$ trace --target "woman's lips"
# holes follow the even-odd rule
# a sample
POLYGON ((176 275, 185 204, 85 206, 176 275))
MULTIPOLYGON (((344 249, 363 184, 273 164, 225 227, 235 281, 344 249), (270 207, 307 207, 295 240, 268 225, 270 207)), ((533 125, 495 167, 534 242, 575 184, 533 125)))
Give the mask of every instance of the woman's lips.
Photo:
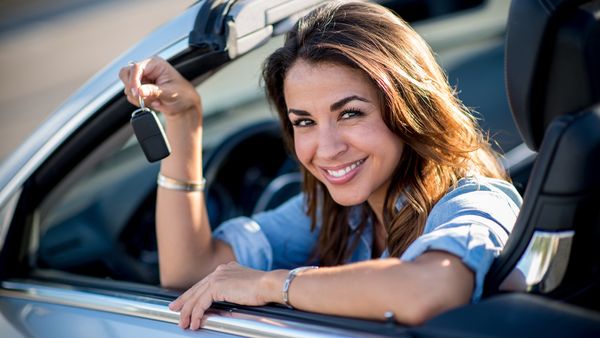
POLYGON ((354 162, 334 169, 321 167, 325 177, 328 181, 334 184, 343 184, 351 180, 359 171, 362 165, 366 160, 366 158, 354 162))

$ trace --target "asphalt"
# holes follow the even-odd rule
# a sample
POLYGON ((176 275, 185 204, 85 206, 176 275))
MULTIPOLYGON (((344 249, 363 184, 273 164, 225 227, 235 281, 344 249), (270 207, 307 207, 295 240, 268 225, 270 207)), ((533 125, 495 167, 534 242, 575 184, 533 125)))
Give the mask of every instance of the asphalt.
POLYGON ((0 4, 0 162, 31 134, 35 128, 78 88, 108 63, 150 32, 179 14, 196 1, 190 0, 130 0, 126 1, 64 0, 28 0, 2 0, 0 4))

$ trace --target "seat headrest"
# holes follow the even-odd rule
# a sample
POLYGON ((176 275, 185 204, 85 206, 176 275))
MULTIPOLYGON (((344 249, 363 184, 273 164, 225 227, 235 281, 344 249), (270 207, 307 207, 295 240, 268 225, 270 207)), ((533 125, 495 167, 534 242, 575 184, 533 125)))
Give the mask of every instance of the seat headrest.
POLYGON ((507 92, 512 113, 523 140, 532 150, 538 150, 546 128, 556 116, 575 113, 600 102, 600 1, 566 0, 514 0, 511 5, 507 26, 506 49, 506 80, 507 92))

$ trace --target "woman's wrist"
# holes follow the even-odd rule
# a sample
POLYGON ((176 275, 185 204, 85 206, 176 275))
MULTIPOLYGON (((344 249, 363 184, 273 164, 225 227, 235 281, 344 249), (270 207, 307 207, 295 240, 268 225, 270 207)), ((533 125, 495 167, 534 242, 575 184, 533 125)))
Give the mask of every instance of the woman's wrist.
POLYGON ((168 115, 165 117, 166 127, 166 134, 171 146, 171 155, 161 161, 161 173, 166 176, 180 180, 199 181, 203 180, 202 165, 202 118, 199 106, 193 109, 173 115, 168 115))
POLYGON ((197 104, 191 105, 190 107, 175 114, 165 114, 165 120, 167 124, 181 124, 189 126, 202 126, 202 110, 201 106, 198 102, 197 104))
POLYGON ((284 304, 281 290, 289 271, 287 270, 273 270, 265 273, 264 277, 261 282, 260 288, 264 292, 263 296, 263 300, 267 303, 275 303, 284 304))

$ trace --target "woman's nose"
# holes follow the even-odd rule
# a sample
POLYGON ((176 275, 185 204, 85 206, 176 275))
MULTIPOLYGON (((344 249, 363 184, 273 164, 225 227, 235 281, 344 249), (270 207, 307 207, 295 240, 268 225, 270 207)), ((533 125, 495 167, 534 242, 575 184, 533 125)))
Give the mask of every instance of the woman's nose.
POLYGON ((338 156, 342 154, 347 150, 348 146, 343 136, 337 128, 333 127, 322 127, 319 131, 319 136, 317 148, 317 157, 325 159, 334 159, 338 156))

